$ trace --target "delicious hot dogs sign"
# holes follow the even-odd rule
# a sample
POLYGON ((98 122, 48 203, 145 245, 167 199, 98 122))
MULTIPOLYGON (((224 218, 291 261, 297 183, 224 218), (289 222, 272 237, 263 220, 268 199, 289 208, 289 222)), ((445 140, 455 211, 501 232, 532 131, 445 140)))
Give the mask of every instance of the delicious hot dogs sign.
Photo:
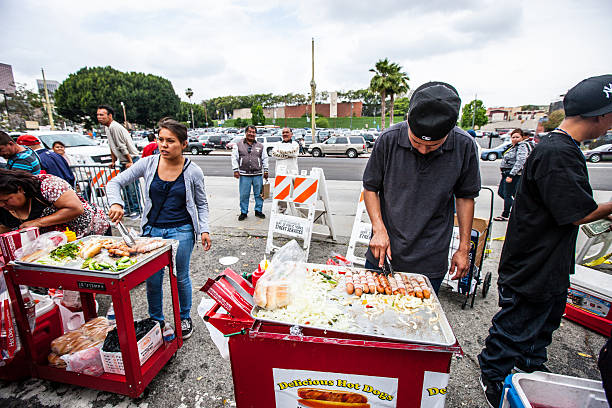
POLYGON ((325 408, 330 407, 345 408, 385 408, 396 407, 398 387, 398 378, 393 378, 299 370, 290 370, 273 368, 273 373, 275 385, 276 408, 325 408))

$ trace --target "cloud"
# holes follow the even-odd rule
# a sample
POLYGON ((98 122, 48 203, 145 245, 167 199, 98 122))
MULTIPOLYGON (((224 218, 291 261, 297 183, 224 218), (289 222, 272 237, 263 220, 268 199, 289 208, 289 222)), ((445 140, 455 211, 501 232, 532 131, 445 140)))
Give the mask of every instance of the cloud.
POLYGON ((49 79, 62 80, 82 67, 111 65, 116 69, 156 74, 170 79, 178 95, 185 100, 184 91, 188 86, 194 90, 194 100, 232 94, 308 92, 311 73, 311 37, 315 38, 315 71, 318 90, 354 89, 367 87, 371 77, 369 70, 378 59, 387 58, 400 64, 409 75, 412 89, 427 80, 438 79, 454 83, 465 101, 477 93, 487 106, 546 103, 586 76, 609 72, 612 58, 607 51, 612 27, 606 19, 612 10, 612 2, 557 0, 532 2, 528 0, 439 0, 358 2, 314 0, 310 2, 271 0, 250 1, 246 0, 189 2, 107 0, 103 3, 60 0, 49 2, 24 1, 0 3, 5 35, 0 38, 1 62, 12 64, 17 82, 27 82, 33 87, 43 65, 49 79))

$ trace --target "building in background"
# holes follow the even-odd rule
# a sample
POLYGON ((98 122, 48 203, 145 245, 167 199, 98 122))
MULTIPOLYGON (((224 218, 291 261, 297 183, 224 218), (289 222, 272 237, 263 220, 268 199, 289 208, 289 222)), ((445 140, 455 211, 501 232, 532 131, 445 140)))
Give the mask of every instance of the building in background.
MULTIPOLYGON (((331 104, 315 104, 315 113, 321 116, 328 117, 351 117, 362 117, 363 102, 359 101, 357 102, 347 102, 337 103, 336 108, 335 116, 330 115, 334 113, 331 108, 331 104)), ((310 116, 311 108, 311 104, 286 106, 271 108, 264 108, 264 116, 267 118, 298 118, 304 116, 310 116)), ((233 109, 233 119, 251 119, 252 117, 250 108, 233 109)))
POLYGON ((14 94, 16 89, 15 84, 13 73, 11 65, 0 63, 0 93, 7 94, 14 94))
MULTIPOLYGON (((53 98, 54 93, 58 88, 61 84, 57 81, 53 80, 46 80, 48 94, 49 93, 49 98, 53 98)), ((44 98, 45 97, 44 92, 44 81, 41 79, 37 79, 37 85, 39 94, 44 98)))

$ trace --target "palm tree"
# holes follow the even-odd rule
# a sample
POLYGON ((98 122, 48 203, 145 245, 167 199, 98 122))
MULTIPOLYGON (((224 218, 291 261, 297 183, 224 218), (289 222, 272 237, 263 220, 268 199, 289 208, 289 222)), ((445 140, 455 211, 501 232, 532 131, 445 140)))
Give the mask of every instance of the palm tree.
POLYGON ((189 99, 190 106, 191 112, 191 127, 195 129, 195 125, 193 111, 193 106, 191 106, 191 98, 193 95, 194 94, 191 88, 187 88, 185 92, 186 95, 189 99))
POLYGON ((390 97, 390 126, 393 125, 394 119, 394 99, 395 95, 402 95, 408 92, 409 88, 408 82, 409 78, 407 74, 403 72, 399 71, 402 67, 397 66, 398 68, 397 72, 390 75, 390 79, 392 84, 391 88, 387 91, 390 97))
POLYGON ((389 62, 387 58, 380 60, 375 64, 375 68, 368 70, 375 74, 372 78, 370 84, 372 91, 379 93, 381 97, 381 128, 383 131, 385 127, 386 109, 386 97, 389 91, 392 87, 392 84, 390 76, 395 72, 399 72, 400 68, 397 64, 389 62))

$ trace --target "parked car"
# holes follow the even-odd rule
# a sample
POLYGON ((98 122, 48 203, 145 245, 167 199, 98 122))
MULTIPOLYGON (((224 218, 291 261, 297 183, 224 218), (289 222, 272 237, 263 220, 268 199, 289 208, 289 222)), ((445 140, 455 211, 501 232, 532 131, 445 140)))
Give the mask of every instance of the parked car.
POLYGON ((603 145, 612 144, 612 131, 608 131, 606 134, 592 141, 591 142, 589 146, 590 150, 595 148, 603 145))
POLYGON ((269 157, 270 156, 273 149, 276 145, 282 142, 282 137, 280 136, 259 136, 255 139, 264 145, 264 148, 269 157))
POLYGON ((350 158, 356 158, 359 154, 363 154, 367 153, 367 147, 366 142, 362 136, 332 136, 322 143, 315 143, 310 145, 308 149, 309 153, 314 157, 320 157, 327 154, 345 154, 350 158))
POLYGON ((224 149, 226 148, 226 144, 231 140, 230 136, 226 135, 218 134, 213 134, 208 137, 208 142, 213 148, 218 149, 224 149))
POLYGON ((94 140, 81 134, 67 131, 34 131, 29 133, 35 136, 40 140, 44 147, 51 150, 54 142, 59 140, 63 142, 66 147, 65 152, 69 157, 72 165, 84 165, 93 164, 91 165, 107 164, 112 161, 110 150, 107 146, 101 146, 94 140))
POLYGON ((367 147, 371 147, 374 145, 375 139, 374 135, 369 133, 361 133, 360 136, 363 137, 366 142, 367 147))
POLYGON ((242 136, 237 136, 232 139, 231 141, 226 144, 226 149, 233 149, 235 145, 239 142, 244 138, 244 135, 240 135, 242 136))
POLYGON ((506 142, 508 143, 503 143, 497 147, 489 149, 483 149, 480 156, 482 160, 489 161, 494 161, 501 158, 506 150, 511 146, 511 142, 506 142))
POLYGON ((603 160, 612 160, 612 144, 604 144, 606 145, 601 145, 593 149, 589 150, 583 152, 585 156, 586 160, 591 161, 589 162, 595 163, 599 162, 603 160))
POLYGON ((214 146, 208 143, 208 136, 200 136, 200 138, 195 141, 190 141, 187 146, 185 150, 189 152, 194 155, 201 154, 207 155, 214 150, 214 146))

